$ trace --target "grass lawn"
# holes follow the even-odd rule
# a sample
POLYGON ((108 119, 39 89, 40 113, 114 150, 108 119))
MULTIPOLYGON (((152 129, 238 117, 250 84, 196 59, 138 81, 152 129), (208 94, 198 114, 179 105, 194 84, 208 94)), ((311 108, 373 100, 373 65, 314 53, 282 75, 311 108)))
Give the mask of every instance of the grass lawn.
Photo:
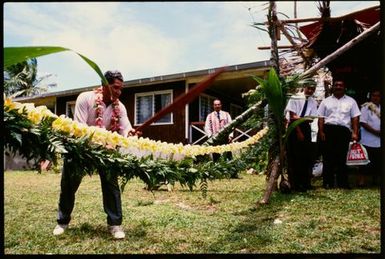
POLYGON ((257 205, 263 194, 265 186, 265 177, 261 175, 249 175, 241 172, 242 179, 220 180, 209 182, 207 198, 203 198, 198 186, 193 192, 176 185, 170 193, 165 186, 152 193, 143 189, 144 185, 140 180, 134 179, 128 183, 122 195, 123 221, 126 236, 125 240, 116 241, 111 238, 106 227, 106 215, 103 210, 99 175, 84 178, 78 192, 70 226, 66 233, 58 237, 52 236, 52 231, 56 224, 57 206, 60 188, 60 175, 50 171, 39 174, 33 171, 5 171, 4 176, 4 254, 104 254, 205 253, 369 253, 380 253, 380 190, 376 188, 344 190, 340 189, 326 190, 320 187, 306 193, 284 194, 275 191, 268 205, 257 205))

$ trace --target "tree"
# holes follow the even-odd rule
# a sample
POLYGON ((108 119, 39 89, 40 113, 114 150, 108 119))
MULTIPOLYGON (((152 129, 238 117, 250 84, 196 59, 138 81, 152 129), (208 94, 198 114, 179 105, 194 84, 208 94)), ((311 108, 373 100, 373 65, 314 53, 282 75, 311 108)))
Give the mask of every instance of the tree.
POLYGON ((48 91, 48 88, 55 86, 57 84, 41 85, 42 81, 53 75, 51 73, 41 77, 37 77, 37 62, 36 58, 32 58, 10 66, 6 67, 4 71, 4 93, 8 96, 12 97, 23 96, 31 96, 42 93, 48 91))

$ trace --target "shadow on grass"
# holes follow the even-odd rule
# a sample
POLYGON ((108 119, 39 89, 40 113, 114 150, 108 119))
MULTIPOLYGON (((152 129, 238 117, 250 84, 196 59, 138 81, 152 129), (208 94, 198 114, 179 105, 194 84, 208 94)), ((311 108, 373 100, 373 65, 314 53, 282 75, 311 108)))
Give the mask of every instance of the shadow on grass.
POLYGON ((241 211, 234 213, 235 216, 241 216, 246 218, 246 219, 234 226, 229 228, 229 233, 210 245, 206 250, 210 253, 235 253, 250 252, 247 247, 252 247, 253 251, 257 253, 258 247, 264 247, 272 244, 277 239, 272 230, 274 226, 274 220, 279 218, 279 214, 283 206, 286 206, 290 201, 290 200, 299 195, 305 196, 309 193, 298 193, 284 194, 277 192, 270 198, 270 203, 266 205, 262 205, 258 203, 253 206, 241 211), (223 244, 229 244, 224 249, 223 244))
POLYGON ((96 237, 103 238, 108 238, 110 235, 108 231, 107 226, 97 225, 92 225, 89 223, 84 223, 79 226, 81 227, 70 226, 66 231, 66 235, 71 236, 69 237, 77 239, 75 238, 81 237, 85 239, 91 239, 96 237))
MULTIPOLYGON (((66 231, 66 234, 71 238, 78 239, 79 237, 83 239, 91 239, 95 238, 108 239, 112 239, 112 237, 108 230, 107 225, 98 225, 96 226, 89 223, 82 223, 79 228, 70 226, 66 231)), ((138 225, 125 229, 126 237, 127 238, 133 241, 141 239, 147 235, 145 223, 144 225, 141 221, 138 225)))

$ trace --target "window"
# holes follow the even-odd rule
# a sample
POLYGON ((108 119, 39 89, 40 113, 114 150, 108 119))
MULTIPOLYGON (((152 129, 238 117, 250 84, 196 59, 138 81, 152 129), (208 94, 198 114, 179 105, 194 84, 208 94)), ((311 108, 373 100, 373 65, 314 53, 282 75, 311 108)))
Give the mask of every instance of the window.
POLYGON ((234 104, 231 103, 230 106, 230 115, 232 119, 233 119, 242 113, 243 110, 241 106, 234 104))
POLYGON ((67 102, 66 103, 66 110, 65 115, 69 118, 73 119, 74 118, 75 106, 75 101, 69 101, 67 102))
MULTIPOLYGON (((164 90, 166 91, 151 92, 141 93, 135 94, 135 125, 139 125, 144 123, 147 120, 153 116, 158 112, 171 103, 172 97, 172 90, 164 90)), ((169 113, 161 118, 157 121, 152 124, 158 125, 167 124, 173 124, 173 114, 169 113)))
POLYGON ((199 96, 199 121, 205 121, 208 114, 212 112, 213 110, 213 103, 215 99, 218 99, 215 97, 204 94, 203 94, 199 96))

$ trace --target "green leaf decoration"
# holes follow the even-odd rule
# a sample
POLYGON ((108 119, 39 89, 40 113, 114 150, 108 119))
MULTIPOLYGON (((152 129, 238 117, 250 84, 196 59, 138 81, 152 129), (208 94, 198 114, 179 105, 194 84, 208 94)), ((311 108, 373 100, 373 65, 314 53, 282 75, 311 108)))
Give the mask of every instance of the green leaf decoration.
POLYGON ((79 53, 75 52, 88 64, 93 68, 100 77, 102 81, 103 86, 104 85, 108 85, 108 82, 104 76, 101 70, 96 63, 91 60, 83 55, 79 53))
POLYGON ((288 138, 288 137, 295 128, 302 123, 306 121, 311 121, 315 118, 319 118, 316 116, 308 116, 304 117, 294 121, 294 122, 289 125, 286 131, 286 133, 283 137, 284 139, 284 143, 286 143, 288 138))
POLYGON ((274 69, 273 68, 269 71, 268 75, 267 80, 257 77, 253 77, 261 86, 265 95, 271 110, 276 118, 280 121, 283 119, 284 110, 285 106, 285 101, 286 99, 283 94, 282 87, 281 83, 274 69))
POLYGON ((61 47, 49 46, 45 47, 41 46, 42 47, 36 46, 38 47, 5 47, 4 50, 4 67, 6 68, 10 66, 11 65, 16 64, 29 59, 38 57, 46 55, 70 50, 71 49, 61 47))
POLYGON ((16 64, 29 59, 51 54, 57 53, 65 51, 72 51, 79 55, 100 77, 103 85, 109 84, 97 64, 88 58, 83 55, 68 48, 57 46, 34 46, 36 47, 29 46, 24 47, 6 47, 3 49, 4 53, 4 69, 14 64, 16 64))

